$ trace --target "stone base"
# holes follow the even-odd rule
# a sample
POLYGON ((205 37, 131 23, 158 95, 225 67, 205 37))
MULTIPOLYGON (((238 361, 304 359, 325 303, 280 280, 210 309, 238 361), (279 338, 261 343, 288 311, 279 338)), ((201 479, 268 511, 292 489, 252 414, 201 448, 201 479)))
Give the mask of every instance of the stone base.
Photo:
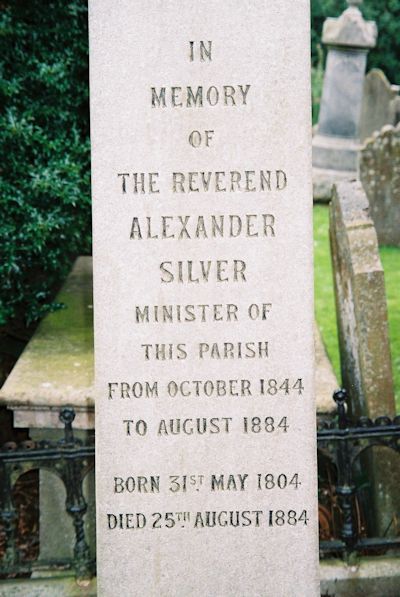
MULTIPOLYGON (((400 558, 383 556, 381 557, 365 557, 350 566, 339 560, 325 560, 320 563, 321 597, 399 597, 400 577, 400 558)), ((96 579, 78 584, 73 577, 55 573, 47 578, 32 577, 31 579, 25 579, 2 581, 0 585, 0 597, 96 597, 96 579)))
POLYGON ((328 560, 322 561, 320 565, 321 595, 327 597, 399 597, 400 593, 400 558, 383 556, 381 557, 366 557, 362 558, 353 565, 347 565, 340 560, 328 560))
POLYGON ((78 584, 74 578, 66 575, 65 571, 62 576, 58 573, 54 573, 45 578, 35 578, 4 581, 0 582, 0 597, 96 597, 97 593, 95 578, 90 581, 84 581, 78 584))
POLYGON ((314 167, 313 170, 313 194, 314 202, 330 203, 331 202, 333 185, 343 181, 357 180, 357 171, 342 171, 329 169, 325 169, 314 167))
POLYGON ((341 171, 356 171, 358 166, 358 157, 361 146, 357 139, 334 136, 325 136, 317 132, 312 143, 312 154, 313 166, 319 168, 326 168, 341 171))

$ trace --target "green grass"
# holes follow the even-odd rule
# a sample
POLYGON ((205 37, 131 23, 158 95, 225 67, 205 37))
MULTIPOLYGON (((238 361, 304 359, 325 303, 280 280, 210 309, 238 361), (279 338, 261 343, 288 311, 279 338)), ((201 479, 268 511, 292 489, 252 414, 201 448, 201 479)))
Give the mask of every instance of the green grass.
POLYGON ((325 345, 336 375, 340 383, 340 365, 338 339, 336 321, 335 304, 329 241, 329 211, 326 205, 314 205, 314 275, 315 297, 315 307, 316 317, 325 345))
POLYGON ((380 254, 385 274, 385 283, 388 309, 389 329, 392 358, 392 363, 394 380, 396 397, 397 412, 400 412, 400 248, 387 246, 380 249, 380 254))
MULTIPOLYGON (((340 383, 340 364, 336 320, 332 273, 329 242, 329 211, 326 205, 314 205, 314 258, 315 280, 315 308, 317 321, 329 356, 331 360, 337 377, 340 383)), ((380 253, 385 275, 391 349, 394 380, 396 396, 397 412, 400 412, 400 248, 392 247, 381 247, 380 253)))

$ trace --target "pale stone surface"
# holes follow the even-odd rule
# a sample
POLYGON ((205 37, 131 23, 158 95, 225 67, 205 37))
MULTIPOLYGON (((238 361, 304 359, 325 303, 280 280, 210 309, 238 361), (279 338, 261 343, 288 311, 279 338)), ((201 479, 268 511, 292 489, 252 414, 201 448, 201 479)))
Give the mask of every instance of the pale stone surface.
POLYGON ((318 570, 317 503, 313 325, 309 46, 309 3, 305 0, 246 3, 211 0, 158 2, 95 0, 90 3, 91 123, 93 176, 97 474, 98 583, 100 596, 129 595, 185 597, 272 594, 277 597, 319 596, 318 570), (175 308, 174 323, 155 322, 153 305, 224 305, 202 321, 196 306, 196 321, 178 321, 175 308), (252 395, 235 396, 228 383, 226 395, 206 395, 202 385, 206 380, 249 380, 252 395), (302 485, 257 489, 257 475, 297 475, 302 485), (132 396, 134 382, 158 384, 156 393, 146 398, 132 396), (188 88, 204 87, 203 106, 187 108, 188 88), (145 493, 124 480, 139 476, 161 482, 145 493), (211 232, 210 219, 224 215, 227 221, 223 235, 211 232), (248 317, 249 305, 270 304, 263 319, 248 317), (261 190, 258 171, 272 171, 273 188, 261 190), (172 396, 169 381, 190 381, 181 388, 193 394, 172 396), (136 307, 150 306, 150 322, 136 322, 136 307), (189 144, 191 131, 199 131, 206 146, 194 147, 189 144), (199 61, 198 44, 201 39, 213 56, 199 61), (227 321, 227 304, 237 306, 237 317, 227 321), (184 175, 185 187, 173 183, 173 172, 184 175), (272 391, 262 396, 260 379, 279 381, 265 383, 272 391), (231 172, 241 172, 241 189, 231 180, 231 172), (207 433, 198 433, 196 420, 207 422, 207 433), (265 214, 275 230, 259 228, 265 214), (243 344, 239 355, 239 343, 256 343, 256 356, 243 344), (236 234, 229 234, 229 216, 234 216, 236 234), (223 95, 235 89, 236 105, 223 95), (213 486, 213 474, 223 482, 219 489, 213 486), (179 216, 187 222, 187 231, 182 233, 179 216), (194 380, 201 381, 198 397, 194 391, 194 380), (293 387, 302 378, 303 394, 293 387), (195 53, 192 62, 189 42, 193 40, 195 53), (175 421, 175 435, 165 430, 175 421), (211 188, 207 191, 207 172, 211 173, 211 188), (161 94, 160 86, 166 86, 165 103, 161 94), (239 86, 247 89, 246 104, 239 86), (284 430, 283 416, 290 427, 284 430))
POLYGON ((380 259, 375 229, 369 213, 368 200, 359 182, 338 184, 335 188, 330 213, 330 235, 338 322, 342 375, 342 382, 350 394, 352 413, 358 416, 363 415, 374 417, 382 415, 394 416, 395 411, 394 394, 388 333, 387 310, 384 281, 384 273, 380 259))
POLYGON ((363 98, 361 114, 360 133, 360 140, 363 142, 375 132, 380 130, 385 125, 396 125, 398 121, 399 86, 390 84, 383 71, 376 69, 372 69, 366 76, 364 82, 363 98))
MULTIPOLYGON (((400 561, 398 557, 375 557, 362 557, 355 565, 351 566, 340 560, 325 560, 320 563, 321 595, 326 595, 338 597, 398 597, 398 588, 400 584, 400 561)), ((96 579, 92 579, 87 586, 79 586, 73 578, 55 574, 52 578, 37 578, 25 580, 4 581, 0 582, 0 597, 97 597, 96 579)))
POLYGON ((75 428, 87 429, 93 428, 94 416, 93 363, 92 290, 91 257, 80 257, 55 301, 65 304, 65 308, 55 312, 43 320, 0 391, 0 401, 15 412, 14 425, 18 427, 41 428, 59 428, 63 427, 58 418, 61 406, 72 405, 76 411, 75 428))
POLYGON ((356 165, 351 163, 351 157, 357 150, 356 146, 359 136, 359 123, 361 111, 362 96, 367 56, 365 52, 347 51, 340 48, 329 48, 324 79, 317 135, 313 141, 317 142, 319 136, 324 138, 320 140, 321 150, 316 153, 317 160, 313 164, 320 167, 331 167, 332 169, 347 170, 355 169, 356 165), (322 154, 323 142, 327 143, 329 139, 330 144, 326 154, 322 154), (343 144, 344 157, 341 157, 340 150, 343 144))
POLYGON ((65 576, 65 572, 63 576, 55 574, 51 577, 47 578, 35 578, 4 581, 0 581, 0 597, 97 597, 96 583, 96 579, 84 582, 79 585, 74 578, 65 576))
MULTIPOLYGON (((339 18, 328 18, 324 21, 322 40, 325 45, 332 45, 347 46, 353 48, 360 48, 369 49, 376 46, 377 32, 377 27, 375 22, 371 21, 365 21, 359 8, 353 1, 350 6, 345 10, 339 18)), ((362 1, 356 3, 362 6, 362 1)))
MULTIPOLYGON (((334 191, 330 211, 330 233, 340 350, 342 383, 349 393, 349 412, 355 416, 367 416, 373 419, 381 415, 395 416, 395 407, 384 279, 384 274, 380 260, 376 232, 369 211, 369 204, 360 182, 338 184, 334 191)), ((400 476, 397 454, 385 448, 375 448, 361 459, 361 466, 367 468, 373 507, 368 514, 370 531, 381 536, 396 533, 396 516, 400 508, 400 476)))
POLYGON ((359 170, 360 179, 369 200, 371 216, 374 222, 380 245, 391 245, 400 246, 400 124, 395 128, 387 124, 381 131, 374 134, 372 138, 367 140, 361 152, 359 170))
POLYGON ((400 584, 400 561, 398 557, 374 557, 362 557, 352 565, 348 565, 344 562, 340 560, 330 560, 322 561, 320 566, 321 586, 321 595, 336 597, 398 597, 400 584))

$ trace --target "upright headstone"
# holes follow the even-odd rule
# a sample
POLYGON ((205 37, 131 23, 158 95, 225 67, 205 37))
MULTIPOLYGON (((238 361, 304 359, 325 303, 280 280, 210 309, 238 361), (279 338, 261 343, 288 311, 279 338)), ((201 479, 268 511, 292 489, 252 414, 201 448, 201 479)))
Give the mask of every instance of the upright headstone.
POLYGON ((341 180, 347 180, 356 174, 358 153, 360 147, 359 130, 367 56, 368 51, 376 45, 377 31, 376 24, 371 21, 365 21, 359 8, 363 0, 347 0, 349 6, 339 18, 327 18, 324 24, 322 40, 328 50, 317 132, 313 139, 314 195, 316 199, 331 199, 332 184, 341 180))
POLYGON ((383 415, 393 416, 395 412, 394 393, 388 330, 387 309, 384 280, 384 273, 380 259, 376 233, 373 222, 369 214, 369 204, 361 183, 357 182, 339 183, 334 189, 330 212, 330 235, 339 337, 342 380, 344 387, 349 391, 352 414, 359 416, 377 417, 383 415))
POLYGON ((379 133, 377 132, 370 138, 366 142, 360 153, 359 176, 369 200, 371 215, 375 225, 380 245, 389 245, 400 246, 400 123, 396 128, 387 124, 379 133))
MULTIPOLYGON (((350 396, 349 406, 352 416, 366 416, 372 419, 382 416, 394 417, 395 406, 383 268, 381 264, 376 233, 373 222, 369 214, 369 204, 360 182, 339 183, 334 188, 330 210, 330 233, 340 350, 342 381, 350 396)), ((389 536, 396 532, 398 515, 400 508, 400 475, 398 455, 385 448, 377 448, 372 452, 368 452, 362 462, 368 478, 372 507, 366 514, 370 533, 389 536)))
POLYGON ((97 558, 100 596, 156 596, 319 595, 317 526, 315 409, 313 382, 313 322, 310 117, 309 0, 250 1, 188 0, 92 0, 90 7, 91 96, 93 172, 96 413, 97 558))
POLYGON ((376 69, 372 69, 366 76, 364 82, 363 98, 360 123, 360 139, 362 143, 375 132, 380 131, 382 127, 389 124, 396 125, 399 117, 399 106, 400 98, 399 94, 400 86, 390 84, 383 71, 376 69))

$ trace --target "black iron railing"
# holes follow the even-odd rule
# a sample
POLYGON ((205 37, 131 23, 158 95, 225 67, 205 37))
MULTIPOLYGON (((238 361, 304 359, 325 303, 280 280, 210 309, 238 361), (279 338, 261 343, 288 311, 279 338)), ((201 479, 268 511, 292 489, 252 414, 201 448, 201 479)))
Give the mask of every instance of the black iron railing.
POLYGON ((83 442, 74 437, 72 425, 75 415, 73 408, 63 408, 60 413, 60 419, 64 425, 64 437, 57 442, 41 441, 37 442, 25 441, 18 445, 12 442, 5 444, 0 452, 0 522, 4 535, 4 555, 0 562, 0 576, 26 575, 38 569, 49 568, 73 569, 78 579, 90 578, 94 573, 94 563, 91 559, 84 529, 84 517, 87 511, 87 504, 84 498, 82 486, 83 480, 89 469, 94 466, 94 441, 83 442), (75 532, 75 546, 70 559, 49 561, 27 561, 22 559, 17 544, 17 513, 12 497, 12 489, 19 477, 29 471, 42 468, 52 471, 62 479, 66 490, 66 511, 71 516, 75 532))
MULTIPOLYGON (((95 562, 91 559, 84 529, 84 517, 87 511, 87 504, 84 498, 82 486, 83 480, 89 469, 94 466, 94 439, 83 442, 74 437, 72 425, 75 415, 72 408, 62 408, 60 418, 64 425, 64 437, 57 442, 42 441, 38 442, 27 441, 17 444, 9 442, 0 450, 0 527, 4 536, 3 557, 0 557, 0 576, 4 577, 29 574, 35 570, 61 568, 74 570, 77 579, 89 578, 94 574, 95 562), (19 478, 26 472, 44 468, 57 474, 63 482, 66 490, 66 510, 71 517, 75 532, 75 546, 70 559, 53 561, 28 561, 21 556, 17 541, 17 529, 18 515, 12 496, 12 489, 19 478)), ((364 417, 356 421, 350 420, 346 414, 346 391, 339 390, 333 395, 337 406, 337 415, 330 420, 318 421, 318 450, 334 467, 336 472, 333 490, 341 514, 339 528, 332 540, 320 540, 320 555, 341 554, 345 557, 355 553, 367 553, 374 550, 400 548, 400 538, 362 537, 357 519, 356 496, 358 491, 354 476, 354 464, 367 449, 376 446, 385 446, 400 454, 400 415, 393 420, 383 416, 374 421, 364 417)))
POLYGON ((389 417, 382 416, 373 421, 365 416, 356 420, 348 418, 346 414, 346 404, 347 394, 345 390, 337 390, 333 397, 337 405, 337 415, 332 421, 323 420, 318 422, 318 451, 334 465, 336 470, 336 480, 334 490, 341 513, 341 521, 338 538, 328 541, 320 541, 320 550, 322 554, 335 553, 341 553, 347 556, 355 552, 369 553, 381 548, 390 549, 400 548, 400 536, 392 538, 382 537, 361 537, 359 526, 355 500, 358 490, 355 480, 355 467, 361 456, 374 447, 383 447, 390 448, 398 454, 395 465, 400 468, 400 416, 395 417, 392 421, 389 417))

